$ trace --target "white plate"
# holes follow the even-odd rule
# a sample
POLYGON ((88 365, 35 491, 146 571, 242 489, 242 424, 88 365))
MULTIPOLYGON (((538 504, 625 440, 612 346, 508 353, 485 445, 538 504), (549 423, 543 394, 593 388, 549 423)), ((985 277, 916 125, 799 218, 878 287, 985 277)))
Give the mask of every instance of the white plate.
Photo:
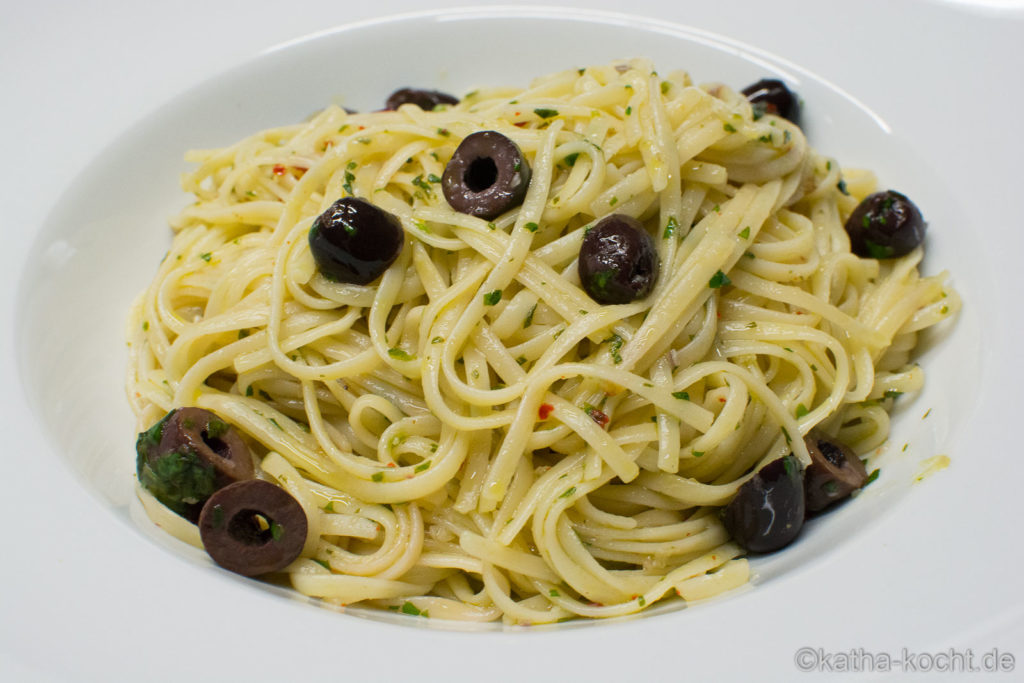
MULTIPOLYGON (((1010 225, 988 205, 1007 166, 978 146, 987 132, 970 126, 963 97, 908 88, 907 102, 894 107, 884 88, 865 104, 809 71, 748 46, 699 30, 625 16, 535 9, 426 14, 347 27, 274 49, 180 95, 120 135, 61 196, 26 257, 14 325, 26 396, 52 450, 105 510, 95 531, 114 534, 116 553, 141 553, 158 588, 137 579, 131 587, 147 590, 137 601, 115 593, 109 602, 122 614, 171 642, 192 642, 181 635, 230 614, 206 643, 163 665, 166 674, 200 665, 229 666, 225 653, 240 647, 274 652, 278 656, 241 659, 238 671, 269 678, 328 663, 339 643, 356 658, 344 671, 387 678, 422 677, 435 666, 455 677, 482 670, 507 675, 533 668, 544 679, 593 667, 607 675, 651 668, 668 678, 682 658, 681 675, 744 670, 736 651, 754 652, 766 672, 793 672, 792 655, 802 645, 898 651, 900 647, 1000 646, 983 616, 1021 629, 1021 592, 995 564, 1021 553, 998 548, 999 512, 1012 513, 1006 483, 1024 474, 1020 461, 997 457, 1006 442, 987 429, 985 407, 1013 396, 996 378, 1020 377, 1021 364, 1005 342, 1021 331, 1004 313, 1021 311, 1003 297, 1005 253, 995 246, 1010 225), (123 321, 131 298, 146 285, 170 239, 165 220, 187 201, 176 187, 184 149, 227 144, 263 127, 295 121, 331 101, 372 110, 396 87, 414 84, 460 93, 482 84, 525 85, 534 74, 634 55, 650 56, 660 69, 687 68, 697 81, 722 81, 739 87, 771 73, 793 84, 806 101, 805 126, 812 144, 848 165, 875 168, 883 182, 913 196, 930 222, 926 271, 949 267, 967 305, 956 327, 923 355, 928 387, 915 403, 899 411, 881 479, 855 501, 810 527, 795 547, 755 563, 755 588, 690 610, 620 623, 511 633, 448 634, 438 621, 404 619, 400 626, 370 622, 301 605, 222 572, 164 539, 141 532, 131 518, 132 422, 123 394, 123 321), (984 551, 981 572, 994 580, 973 586, 968 608, 943 605, 941 620, 901 634, 901 616, 874 620, 864 604, 892 605, 940 595, 927 589, 951 581, 955 591, 966 591, 963 553, 984 551), (910 486, 919 461, 940 453, 952 455, 954 466, 922 486, 910 486), (838 612, 851 615, 874 634, 858 640, 838 612), (884 532, 897 549, 879 547, 869 536, 884 532), (936 100, 961 115, 938 114, 936 100), (387 59, 365 63, 385 46, 387 59), (510 661, 505 649, 531 654, 510 661), (827 625, 828 630, 808 629, 805 620, 827 625), (906 565, 879 568, 897 557, 906 565), (254 634, 238 625, 260 624, 254 634), (164 547, 146 546, 147 536, 164 547)), ((146 670, 151 654, 128 647, 109 671, 127 678, 146 670)), ((53 513, 52 501, 36 512, 53 535, 74 521, 53 513)), ((77 560, 67 567, 74 582, 77 560)))

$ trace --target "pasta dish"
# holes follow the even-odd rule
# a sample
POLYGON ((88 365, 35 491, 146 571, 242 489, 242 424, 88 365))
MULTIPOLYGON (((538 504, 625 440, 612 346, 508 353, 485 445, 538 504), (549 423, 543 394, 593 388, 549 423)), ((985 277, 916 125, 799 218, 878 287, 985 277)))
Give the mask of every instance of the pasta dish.
POLYGON ((664 600, 695 601, 747 583, 749 555, 778 549, 794 539, 804 519, 838 502, 874 478, 860 459, 886 441, 893 403, 921 388, 924 374, 911 358, 920 331, 956 314, 960 301, 944 275, 920 275, 924 221, 915 205, 897 192, 879 192, 873 172, 848 168, 812 148, 781 94, 694 84, 686 72, 660 73, 644 59, 547 74, 523 88, 483 87, 459 99, 410 90, 381 111, 356 114, 331 105, 302 123, 261 131, 225 148, 190 152, 183 187, 196 200, 172 220, 173 243, 130 315, 128 393, 138 420, 138 494, 152 521, 178 538, 207 550, 220 565, 250 576, 281 575, 298 591, 337 605, 356 604, 431 618, 532 624, 632 614, 664 600))

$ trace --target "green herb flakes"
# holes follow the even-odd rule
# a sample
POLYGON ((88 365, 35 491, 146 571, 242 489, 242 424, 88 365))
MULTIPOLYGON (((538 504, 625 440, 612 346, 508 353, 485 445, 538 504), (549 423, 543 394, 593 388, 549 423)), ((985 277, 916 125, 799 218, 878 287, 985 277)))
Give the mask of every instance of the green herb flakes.
POLYGON ((484 304, 487 306, 494 306, 501 300, 502 296, 502 290, 496 290, 484 294, 483 297, 484 304))
POLYGON ((547 119, 558 115, 558 111, 556 109, 544 108, 535 108, 534 113, 538 116, 543 119, 547 119))
POLYGON ((388 355, 398 360, 405 361, 410 361, 416 358, 405 351, 399 348, 388 348, 388 355))
POLYGON ((718 270, 709 281, 708 286, 713 289, 717 289, 727 285, 731 284, 731 281, 723 271, 718 270))
POLYGON ((689 401, 690 399, 688 392, 684 391, 675 391, 677 392, 672 392, 672 396, 677 399, 689 401))

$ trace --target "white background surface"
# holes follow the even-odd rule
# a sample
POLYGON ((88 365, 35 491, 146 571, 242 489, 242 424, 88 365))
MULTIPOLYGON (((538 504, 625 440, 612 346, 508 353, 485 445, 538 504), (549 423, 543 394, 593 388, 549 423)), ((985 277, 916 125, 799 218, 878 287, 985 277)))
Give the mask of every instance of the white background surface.
MULTIPOLYGON (((292 604, 179 560, 116 521, 50 449, 39 425, 22 399, 11 319, 26 252, 56 199, 89 161, 124 129, 188 87, 281 43, 349 22, 402 12, 458 6, 464 3, 379 0, 375 3, 190 0, 160 5, 122 1, 7 3, 0 28, 0 128, 3 132, 0 291, 4 328, 0 341, 4 447, 0 448, 2 542, 0 557, 0 680, 297 680, 299 672, 317 680, 358 675, 361 680, 686 680, 760 676, 772 680, 800 680, 792 656, 802 645, 837 651, 935 652, 973 647, 977 659, 994 648, 1016 655, 1018 676, 1024 669, 1024 580, 1021 575, 1020 484, 1024 471, 1019 440, 1022 325, 1016 295, 1024 281, 1019 263, 1024 246, 1019 204, 1022 94, 1020 66, 1024 10, 938 2, 740 3, 561 1, 561 6, 624 11, 705 29, 762 48, 813 71, 864 101, 950 183, 1000 287, 982 305, 993 317, 991 337, 983 339, 987 368, 966 436, 951 444, 952 467, 923 484, 876 527, 778 585, 693 612, 616 625, 533 634, 467 634, 408 629, 361 621, 292 604), (188 583, 187 594, 165 587, 188 583)), ((388 44, 366 60, 388 60, 388 44)), ((75 334, 54 319, 53 335, 75 334)))

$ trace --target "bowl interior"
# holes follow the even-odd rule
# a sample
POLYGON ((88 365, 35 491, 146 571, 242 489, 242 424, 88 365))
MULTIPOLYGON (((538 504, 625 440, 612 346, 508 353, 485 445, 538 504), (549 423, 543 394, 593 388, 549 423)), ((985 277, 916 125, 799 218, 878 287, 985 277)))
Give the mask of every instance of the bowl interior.
MULTIPOLYGON (((54 456, 63 460, 111 515, 194 562, 210 564, 205 556, 154 531, 133 506, 134 424, 123 389, 126 363, 124 324, 132 300, 147 285, 172 238, 166 220, 190 201, 178 188, 185 150, 226 145, 262 128, 294 122, 331 102, 362 110, 377 109, 391 91, 413 84, 461 94, 483 84, 526 85, 532 77, 552 71, 636 56, 649 56, 660 70, 687 69, 696 82, 720 81, 738 88, 771 74, 789 82, 805 100, 804 127, 813 145, 848 166, 874 168, 881 181, 914 197, 931 225, 926 272, 954 268, 955 284, 969 303, 958 322, 927 339, 920 360, 927 374, 927 388, 914 402, 896 411, 892 438, 880 458, 884 475, 861 495, 833 513, 810 524, 798 542, 784 552, 754 561, 755 584, 763 584, 823 557, 841 540, 875 523, 909 491, 919 460, 943 451, 968 418, 981 368, 979 291, 990 284, 969 228, 969 217, 940 179, 868 108, 822 78, 749 47, 696 30, 618 15, 501 10, 427 14, 347 27, 275 48, 170 100, 117 138, 57 201, 34 244, 21 279, 16 334, 25 395, 47 432, 54 456), (524 49, 524 42, 547 46, 545 50, 524 49)), ((356 615, 395 619, 369 610, 348 610, 356 615)))

